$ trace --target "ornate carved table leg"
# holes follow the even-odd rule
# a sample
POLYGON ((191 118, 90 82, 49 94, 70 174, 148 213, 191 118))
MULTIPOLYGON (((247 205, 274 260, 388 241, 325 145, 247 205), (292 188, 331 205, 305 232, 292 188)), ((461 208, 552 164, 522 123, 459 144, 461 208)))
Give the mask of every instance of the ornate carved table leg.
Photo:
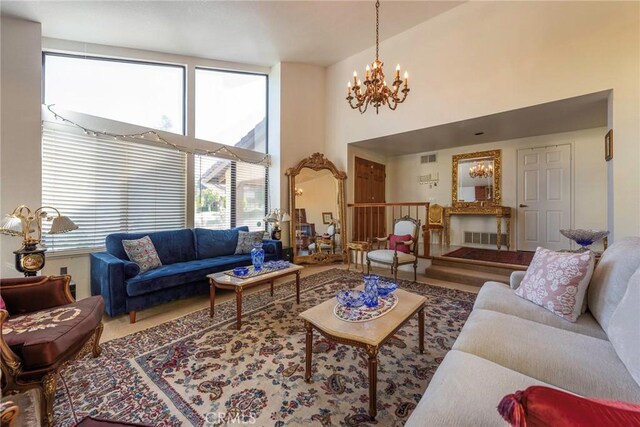
POLYGON ((44 425, 49 427, 53 425, 53 406, 56 388, 57 378, 57 371, 52 371, 45 375, 42 381, 43 395, 44 399, 42 411, 43 417, 43 425, 44 425))
POLYGON ((507 243, 506 241, 507 250, 510 250, 511 234, 511 223, 510 225, 511 219, 510 215, 508 216, 506 216, 506 227, 507 243))
POLYGON ((300 304, 300 272, 298 271, 296 271, 296 300, 297 304, 300 304))
POLYGON ((369 382, 369 415, 373 421, 377 415, 377 358, 378 348, 375 346, 367 346, 368 360, 369 382))
POLYGON ((451 217, 449 214, 445 214, 445 221, 446 223, 445 228, 446 226, 445 235, 446 239, 445 237, 446 246, 449 247, 450 245, 450 229, 451 231, 450 222, 451 217))
POLYGON ((419 350, 422 355, 424 352, 424 320, 425 322, 424 315, 424 306, 419 310, 418 314, 419 328, 419 350))
POLYGON ((501 235, 502 221, 502 217, 501 215, 497 215, 496 217, 497 225, 497 249, 500 250, 501 248, 501 235))
POLYGON ((241 326, 242 304, 242 287, 240 286, 235 287, 236 293, 236 306, 237 314, 236 312, 237 326, 237 330, 241 330, 241 326))
POLYGON ((305 321, 306 336, 305 343, 305 382, 310 383, 311 381, 312 349, 313 335, 311 322, 305 321))
POLYGON ((215 284, 213 280, 214 279, 209 279, 210 283, 210 317, 214 317, 215 294, 215 284))

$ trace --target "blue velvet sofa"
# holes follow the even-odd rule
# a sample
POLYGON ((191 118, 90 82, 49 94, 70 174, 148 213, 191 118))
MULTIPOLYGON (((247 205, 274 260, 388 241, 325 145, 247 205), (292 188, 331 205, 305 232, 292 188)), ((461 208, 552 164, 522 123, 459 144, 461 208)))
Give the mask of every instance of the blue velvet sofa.
MULTIPOLYGON (((224 230, 213 230, 197 228, 145 233, 114 233, 106 237, 106 252, 95 253, 91 254, 91 295, 103 295, 106 312, 110 317, 129 312, 131 324, 135 322, 136 311, 177 299, 208 292, 210 286, 205 275, 251 264, 251 254, 234 254, 237 243, 239 230, 248 231, 248 226, 224 230), (122 240, 137 239, 147 235, 151 238, 162 263, 161 267, 140 273, 138 265, 130 261, 124 250, 122 240)), ((282 260, 282 242, 265 238, 263 247, 265 251, 265 260, 282 260)))

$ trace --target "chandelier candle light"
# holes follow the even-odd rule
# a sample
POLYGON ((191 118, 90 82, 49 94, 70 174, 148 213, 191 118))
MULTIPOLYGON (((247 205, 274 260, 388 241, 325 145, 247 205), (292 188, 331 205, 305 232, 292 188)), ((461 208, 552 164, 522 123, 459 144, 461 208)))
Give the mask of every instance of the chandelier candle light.
POLYGON ((51 221, 51 226, 47 234, 58 234, 68 232, 79 228, 69 217, 63 215, 55 208, 48 206, 40 207, 33 211, 25 205, 20 205, 13 210, 11 214, 7 214, 0 227, 0 233, 8 235, 22 237, 23 240, 21 248, 14 252, 15 256, 15 268, 26 276, 35 276, 37 272, 45 266, 45 258, 44 253, 47 248, 38 247, 42 239, 42 220, 51 221), (51 215, 46 211, 55 211, 55 215, 51 215), (38 232, 34 238, 31 234, 33 232, 38 232))
POLYGON ((469 170, 469 174, 471 178, 481 178, 486 177, 488 178, 493 176, 493 165, 485 165, 484 162, 480 162, 472 166, 469 170))
POLYGON ((388 86, 383 71, 383 62, 379 60, 379 13, 380 1, 376 0, 376 58, 371 67, 367 65, 365 73, 365 81, 361 82, 355 70, 353 76, 353 87, 350 81, 347 86, 347 100, 352 109, 358 109, 362 115, 367 109, 370 103, 374 106, 378 115, 380 105, 387 105, 391 110, 395 110, 398 104, 404 102, 410 90, 408 87, 408 73, 404 72, 404 82, 400 78, 400 65, 396 66, 395 77, 391 87, 388 86), (402 83, 404 83, 403 90, 400 89, 402 83), (401 98, 398 92, 402 93, 401 98))

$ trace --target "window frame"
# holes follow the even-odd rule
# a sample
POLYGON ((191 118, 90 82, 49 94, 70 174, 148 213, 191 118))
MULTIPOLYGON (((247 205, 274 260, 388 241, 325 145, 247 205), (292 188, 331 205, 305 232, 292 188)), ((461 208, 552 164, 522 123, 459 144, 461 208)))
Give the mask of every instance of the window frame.
MULTIPOLYGON (((114 57, 75 54, 69 53, 55 52, 42 50, 42 86, 41 95, 42 93, 41 103, 45 105, 46 93, 46 56, 53 56, 79 59, 94 60, 108 62, 124 63, 141 65, 167 67, 172 68, 179 68, 182 72, 182 100, 180 104, 182 111, 182 127, 180 135, 187 136, 187 95, 186 91, 187 85, 187 67, 184 65, 142 60, 120 58, 114 57)), ((159 131, 163 130, 150 127, 131 123, 135 125, 159 131)))

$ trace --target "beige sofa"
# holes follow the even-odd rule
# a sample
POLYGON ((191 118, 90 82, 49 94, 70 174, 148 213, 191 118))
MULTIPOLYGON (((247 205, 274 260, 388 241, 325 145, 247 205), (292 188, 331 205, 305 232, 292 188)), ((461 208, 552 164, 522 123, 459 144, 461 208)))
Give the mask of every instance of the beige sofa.
POLYGON ((502 397, 532 385, 543 385, 563 389, 579 395, 640 403, 640 237, 622 239, 607 249, 595 269, 588 290, 588 311, 580 316, 576 323, 571 323, 538 306, 515 295, 513 289, 518 288, 525 272, 513 272, 510 286, 495 282, 486 282, 479 293, 472 312, 455 343, 437 370, 422 398, 406 424, 407 427, 427 426, 506 426, 496 409, 502 397))

